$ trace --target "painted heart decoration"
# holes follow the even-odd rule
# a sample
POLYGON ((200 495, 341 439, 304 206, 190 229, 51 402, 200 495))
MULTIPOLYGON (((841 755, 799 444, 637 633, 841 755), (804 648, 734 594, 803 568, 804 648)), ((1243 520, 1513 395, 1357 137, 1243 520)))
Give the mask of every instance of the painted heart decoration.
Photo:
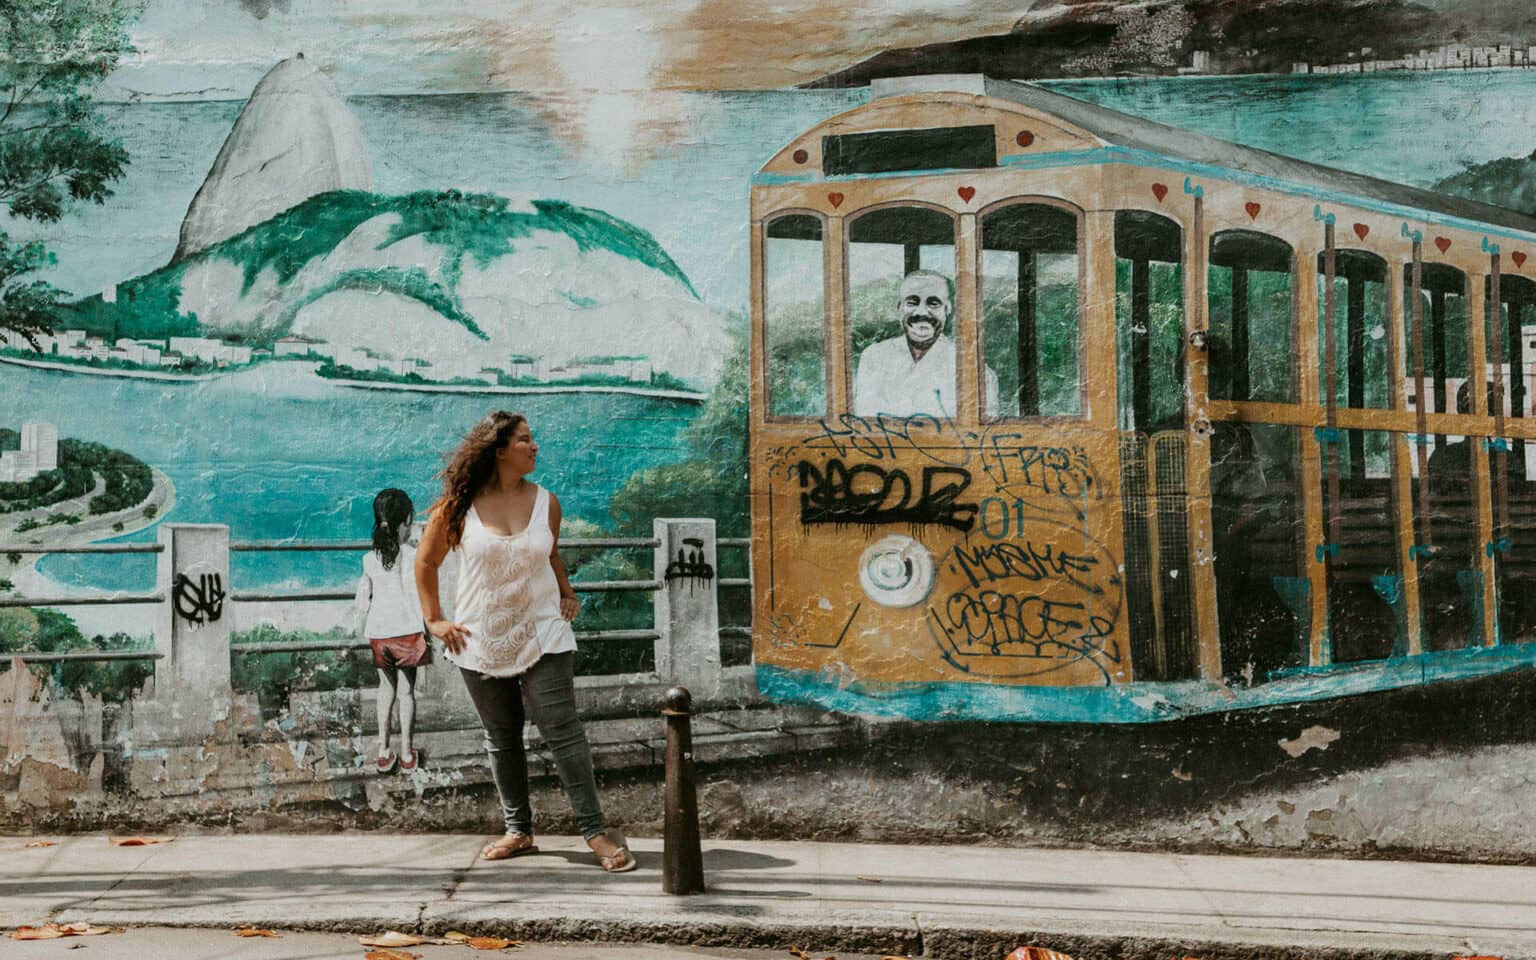
POLYGON ((1256 219, 1262 209, 1260 203, 1250 201, 1245 204, 1245 209, 1251 219, 1256 219))
POLYGON ((1361 241, 1365 240, 1370 231, 1369 226, 1363 223, 1356 223, 1352 226, 1354 232, 1361 241))
POLYGON ((1447 252, 1451 245, 1451 239, 1444 237, 1436 237, 1434 242, 1439 251, 1443 254, 1447 252))
POLYGON ((975 195, 976 191, 974 187, 970 186, 963 186, 958 188, 957 192, 962 201, 969 203, 975 195))
POLYGON ((830 192, 827 196, 828 200, 834 208, 838 208, 844 200, 845 198, 844 194, 840 192, 830 192))
POLYGON ((1525 260, 1527 259, 1527 255, 1523 252, 1519 251, 1515 251, 1510 255, 1518 268, 1523 267, 1525 260))
POLYGON ((1151 187, 1152 192, 1159 203, 1163 201, 1168 191, 1168 187, 1164 184, 1160 183, 1154 183, 1151 187))

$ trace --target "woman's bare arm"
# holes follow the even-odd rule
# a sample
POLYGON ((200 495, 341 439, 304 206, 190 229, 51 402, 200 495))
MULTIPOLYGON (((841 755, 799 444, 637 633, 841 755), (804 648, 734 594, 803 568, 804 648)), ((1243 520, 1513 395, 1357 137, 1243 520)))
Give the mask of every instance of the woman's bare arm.
POLYGON ((414 565, 418 596, 427 627, 431 634, 441 640, 449 652, 457 654, 463 650, 465 640, 472 632, 457 623, 444 619, 440 599, 439 569, 448 552, 447 527, 446 520, 440 511, 433 511, 426 526, 414 565))
POLYGON ((574 620, 579 611, 579 600, 571 584, 565 567, 558 551, 559 534, 562 516, 560 503, 557 497, 551 492, 550 497, 551 502, 549 514, 551 530, 553 539, 550 557, 550 562, 559 586, 561 616, 568 621, 574 620))

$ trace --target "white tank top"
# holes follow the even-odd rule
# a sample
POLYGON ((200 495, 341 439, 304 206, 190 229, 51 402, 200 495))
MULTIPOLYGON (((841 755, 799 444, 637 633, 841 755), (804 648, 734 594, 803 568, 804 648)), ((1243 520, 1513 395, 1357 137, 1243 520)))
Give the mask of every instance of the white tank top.
POLYGON ((363 636, 368 639, 398 637, 423 631, 422 616, 414 576, 415 549, 408 544, 402 544, 392 567, 386 571, 377 552, 370 551, 363 559, 364 572, 359 582, 355 602, 359 608, 367 609, 363 636))
POLYGON ((471 632, 461 653, 444 655, 451 663, 489 676, 512 677, 526 672, 541 656, 576 650, 574 631, 559 613, 559 586, 549 559, 555 540, 549 524, 548 491, 539 486, 527 528, 510 537, 487 531, 472 504, 467 512, 461 540, 457 550, 460 560, 454 611, 455 620, 471 632))

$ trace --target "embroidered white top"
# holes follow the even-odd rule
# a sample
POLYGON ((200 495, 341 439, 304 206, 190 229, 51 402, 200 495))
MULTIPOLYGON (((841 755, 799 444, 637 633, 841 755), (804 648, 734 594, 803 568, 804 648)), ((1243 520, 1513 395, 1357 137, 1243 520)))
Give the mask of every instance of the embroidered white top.
POLYGON ((368 639, 397 637, 422 632, 424 627, 414 575, 415 549, 408 544, 401 544, 399 553, 390 569, 386 570, 377 552, 371 551, 363 558, 364 572, 358 584, 354 605, 360 610, 366 606, 367 612, 363 636, 368 639))
MULTIPOLYGON (((868 417, 883 413, 895 416, 929 415, 947 418, 956 416, 955 390, 956 354, 954 342, 946 337, 939 337, 920 360, 914 361, 906 337, 902 335, 875 343, 865 348, 859 357, 854 384, 853 411, 856 416, 868 417)), ((998 411, 998 383, 995 375, 989 368, 986 372, 985 411, 998 411)))
POLYGON ((445 658, 457 665, 489 676, 506 677, 524 674, 541 656, 576 650, 574 630, 559 614, 559 586, 549 558, 555 542, 549 523, 549 493, 539 486, 527 528, 508 537, 487 531, 473 505, 467 512, 460 544, 456 550, 460 560, 453 618, 471 632, 461 653, 445 653, 445 658))

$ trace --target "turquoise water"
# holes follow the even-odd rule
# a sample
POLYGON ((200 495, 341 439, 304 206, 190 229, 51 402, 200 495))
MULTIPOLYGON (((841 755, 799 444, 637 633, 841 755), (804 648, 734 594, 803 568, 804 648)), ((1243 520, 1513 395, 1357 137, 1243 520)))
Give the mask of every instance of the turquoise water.
MULTIPOLYGON (((57 423, 61 436, 92 438, 124 448, 169 474, 176 487, 174 521, 228 523, 235 540, 306 540, 365 539, 370 535, 372 497, 386 485, 406 489, 420 510, 434 499, 439 488, 435 475, 456 440, 489 410, 503 406, 527 414, 541 448, 538 478, 559 493, 567 516, 602 523, 612 494, 638 468, 681 458, 676 436, 697 411, 696 403, 604 394, 489 396, 370 391, 336 386, 304 373, 302 364, 271 364, 219 380, 173 383, 64 374, 6 366, 0 376, 11 393, 5 402, 17 420, 44 419, 57 423)), ((236 554, 232 577, 240 589, 345 584, 359 570, 357 554, 236 554)), ((144 590, 153 583, 154 556, 133 558, 51 556, 40 563, 40 571, 61 584, 144 590)), ((123 539, 153 540, 151 528, 123 539)))
MULTIPOLYGON (((678 433, 698 410, 693 404, 620 396, 482 397, 358 391, 274 373, 274 367, 200 384, 168 384, 65 375, 0 367, 0 425, 36 418, 58 423, 61 433, 126 449, 169 474, 178 487, 174 521, 229 523, 237 540, 362 538, 368 531, 368 503, 380 486, 401 485, 422 505, 431 498, 442 455, 462 431, 495 405, 528 411, 544 445, 544 474, 575 516, 601 523, 613 491, 637 469, 679 458, 678 433)), ((748 297, 748 186, 752 173, 787 140, 823 119, 864 102, 865 90, 680 94, 675 117, 609 153, 571 136, 561 120, 580 104, 526 94, 353 98, 381 194, 445 188, 558 198, 608 211, 651 232, 681 266, 705 301, 723 311, 744 310, 748 297)), ((1528 155, 1536 143, 1536 71, 1361 76, 1216 78, 1052 83, 1052 88, 1135 114, 1322 163, 1422 186, 1497 156, 1528 155)), ((175 247, 180 220, 242 105, 236 101, 108 106, 105 112, 133 159, 107 206, 80 209, 53 226, 12 225, 14 234, 46 237, 60 260, 52 281, 83 295, 162 266, 175 247)), ((241 555, 235 572, 238 586, 315 586, 347 582, 357 567, 355 555, 241 555)), ((46 559, 42 570, 63 583, 137 589, 150 583, 153 560, 46 559)))

